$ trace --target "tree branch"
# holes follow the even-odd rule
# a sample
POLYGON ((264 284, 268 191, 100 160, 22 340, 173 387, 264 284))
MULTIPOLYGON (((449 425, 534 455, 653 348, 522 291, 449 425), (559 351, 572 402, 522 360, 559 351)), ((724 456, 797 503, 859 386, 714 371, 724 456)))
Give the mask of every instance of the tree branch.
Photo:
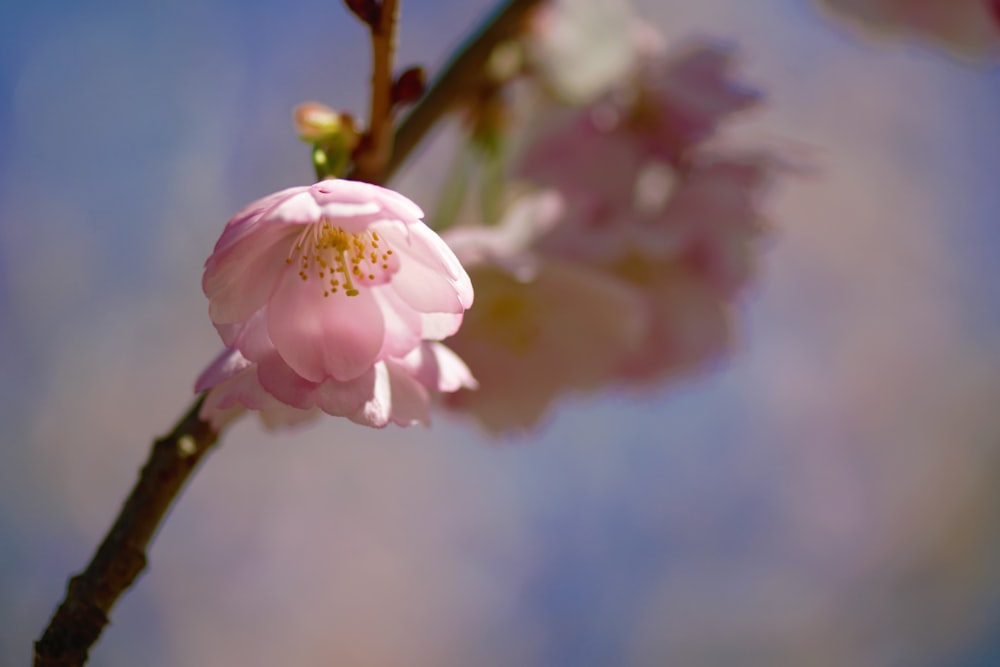
POLYGON ((396 30, 399 11, 399 0, 383 0, 378 15, 378 21, 370 24, 373 63, 369 125, 356 158, 357 181, 379 182, 393 149, 392 114, 393 58, 396 46, 396 30))
POLYGON ((155 533, 186 481, 200 461, 216 442, 219 435, 197 416, 203 402, 200 397, 168 435, 155 441, 137 482, 124 504, 117 518, 86 569, 70 579, 65 598, 56 611, 42 637, 35 644, 34 667, 66 667, 83 665, 87 660, 89 649, 97 640, 108 621, 108 614, 117 600, 132 584, 146 566, 146 550, 155 533))
POLYGON ((459 48, 422 98, 409 112, 396 131, 392 154, 382 174, 386 180, 402 165, 434 125, 450 112, 463 97, 476 89, 483 76, 486 65, 495 48, 503 42, 516 36, 521 32, 528 14, 542 0, 508 0, 499 6, 459 48))

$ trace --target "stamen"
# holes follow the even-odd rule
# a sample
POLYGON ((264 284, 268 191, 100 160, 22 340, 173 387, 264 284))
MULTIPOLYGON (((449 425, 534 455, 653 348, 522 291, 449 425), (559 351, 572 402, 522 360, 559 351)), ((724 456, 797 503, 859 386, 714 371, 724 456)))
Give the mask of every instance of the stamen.
POLYGON ((358 296, 361 287, 382 284, 389 281, 398 268, 398 260, 392 257, 393 251, 387 248, 380 249, 378 241, 386 242, 375 232, 350 233, 324 219, 316 223, 305 226, 292 243, 285 259, 286 265, 298 264, 298 275, 302 281, 307 281, 313 276, 321 281, 320 289, 324 297, 328 297, 342 287, 347 296, 358 296))

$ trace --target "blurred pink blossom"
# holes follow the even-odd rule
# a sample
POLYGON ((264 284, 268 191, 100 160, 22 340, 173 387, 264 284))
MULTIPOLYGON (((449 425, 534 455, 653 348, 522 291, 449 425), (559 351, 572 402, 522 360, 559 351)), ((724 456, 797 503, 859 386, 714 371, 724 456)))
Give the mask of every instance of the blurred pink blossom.
POLYGON ((733 114, 756 106, 762 99, 762 92, 733 77, 738 54, 731 44, 709 41, 692 41, 667 59, 651 58, 646 60, 638 82, 637 95, 625 123, 638 140, 656 156, 673 163, 679 162, 693 145, 706 141, 714 135, 720 122, 733 114))
POLYGON ((619 220, 616 227, 623 239, 617 246, 625 248, 618 257, 604 265, 607 271, 634 286, 644 297, 649 323, 642 346, 621 368, 621 378, 631 381, 663 380, 700 367, 725 353, 733 340, 729 317, 733 301, 748 286, 753 276, 757 253, 756 242, 763 230, 761 200, 772 177, 780 167, 770 155, 749 155, 705 158, 684 170, 663 207, 648 217, 619 220))
POLYGON ((821 4, 837 15, 845 18, 865 30, 883 34, 914 33, 962 55, 977 57, 1000 54, 1000 0, 820 0, 821 4))
POLYGON ((578 263, 535 256, 532 246, 538 233, 547 229, 562 210, 554 193, 544 192, 522 198, 513 204, 500 226, 450 230, 444 234, 472 275, 477 287, 477 303, 469 312, 461 330, 448 342, 469 364, 480 385, 476 391, 459 391, 444 398, 446 406, 472 414, 488 429, 496 432, 531 428, 539 422, 555 399, 569 391, 594 388, 608 383, 620 366, 638 350, 646 331, 646 309, 640 292, 612 275, 578 263))
POLYGON ((642 55, 662 49, 662 38, 655 26, 641 19, 628 0, 549 0, 536 8, 529 26, 527 45, 533 63, 542 75, 546 87, 562 100, 571 104, 585 104, 593 102, 615 85, 636 73, 642 55))
POLYGON ((303 411, 315 408, 373 426, 426 420, 427 391, 467 385, 472 381, 456 379, 467 373, 460 361, 435 347, 427 348, 422 343, 441 339, 456 332, 474 297, 469 277, 449 247, 421 221, 422 213, 410 200, 388 189, 366 183, 342 180, 326 180, 311 186, 290 188, 252 203, 230 220, 207 263, 203 281, 211 318, 228 349, 199 380, 199 390, 226 384, 205 404, 220 409, 239 404, 252 409, 267 409, 273 399, 303 411), (427 362, 442 369, 438 376, 426 373, 427 362))
POLYGON ((567 217, 597 233, 623 216, 632 216, 643 204, 637 187, 648 167, 677 168, 714 135, 720 122, 730 115, 758 104, 761 94, 731 77, 735 55, 733 49, 713 42, 697 42, 665 61, 649 58, 629 88, 569 116, 560 116, 541 128, 515 166, 514 175, 561 192, 568 203, 567 217))

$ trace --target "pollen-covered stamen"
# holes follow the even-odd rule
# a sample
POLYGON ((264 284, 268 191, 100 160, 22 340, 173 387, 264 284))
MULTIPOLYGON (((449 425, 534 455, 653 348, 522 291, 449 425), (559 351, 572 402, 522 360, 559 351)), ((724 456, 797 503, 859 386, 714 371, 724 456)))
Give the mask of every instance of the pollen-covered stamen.
POLYGON ((299 278, 305 282, 312 278, 318 280, 324 297, 341 292, 349 296, 359 295, 359 288, 388 283, 399 267, 399 258, 376 231, 353 233, 332 225, 325 219, 304 228, 291 247, 285 261, 290 266, 297 265, 299 278))

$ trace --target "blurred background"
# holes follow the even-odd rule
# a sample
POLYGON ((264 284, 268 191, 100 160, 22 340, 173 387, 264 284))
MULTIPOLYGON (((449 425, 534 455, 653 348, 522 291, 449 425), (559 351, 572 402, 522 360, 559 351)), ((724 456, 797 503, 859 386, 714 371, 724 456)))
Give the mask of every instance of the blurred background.
MULTIPOLYGON (((745 54, 745 76, 769 91, 769 106, 749 121, 751 139, 805 150, 819 170, 781 183, 768 205, 772 227, 760 281, 742 305, 742 335, 734 357, 691 380, 646 393, 568 397, 538 433, 496 440, 454 415, 439 415, 432 429, 370 431, 333 418, 293 433, 265 434, 253 419, 240 421, 198 473, 156 539, 149 569, 118 606, 91 659, 95 665, 588 666, 983 667, 1000 664, 1000 251, 996 227, 1000 203, 1000 72, 911 42, 871 44, 820 16, 808 0, 645 0, 638 8, 673 40, 696 34, 734 40, 745 54)), ((132 483, 153 437, 166 431, 190 401, 193 378, 219 347, 200 288, 201 266, 229 215, 255 197, 312 180, 307 147, 294 138, 289 111, 308 98, 363 113, 369 76, 366 34, 337 1, 293 0, 283 3, 5 0, 0 11, 0 665, 23 665, 63 591, 67 577, 84 566, 132 483)), ((476 0, 404 1, 399 63, 435 66, 491 5, 476 0)), ((432 149, 396 183, 420 202, 440 161, 432 149)))

